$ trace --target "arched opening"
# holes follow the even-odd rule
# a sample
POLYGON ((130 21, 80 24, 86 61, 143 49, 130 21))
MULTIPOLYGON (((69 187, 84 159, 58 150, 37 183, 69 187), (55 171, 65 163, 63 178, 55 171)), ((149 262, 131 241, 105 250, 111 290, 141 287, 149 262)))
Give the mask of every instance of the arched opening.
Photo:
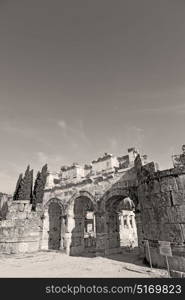
POLYGON ((107 241, 107 245, 106 253, 110 254, 115 253, 121 252, 121 248, 127 248, 132 249, 138 246, 138 242, 137 229, 135 217, 135 206, 133 201, 128 196, 124 197, 125 196, 114 196, 108 199, 105 206, 106 214, 107 241))
POLYGON ((119 226, 120 243, 120 247, 124 248, 125 247, 132 248, 138 247, 138 240, 136 223, 135 214, 135 206, 130 198, 127 197, 122 200, 118 206, 119 226))
POLYGON ((94 205, 91 199, 86 196, 81 196, 77 197, 74 201, 73 212, 74 222, 74 226, 71 233, 72 233, 71 238, 71 245, 70 254, 73 255, 84 255, 91 254, 95 253, 96 249, 96 224, 94 210, 94 205))
POLYGON ((53 199, 49 201, 45 207, 43 218, 43 227, 42 236, 41 249, 46 250, 60 250, 65 251, 66 247, 66 239, 65 239, 67 220, 65 213, 64 215, 64 210, 62 206, 59 201, 60 200, 54 199, 53 199))

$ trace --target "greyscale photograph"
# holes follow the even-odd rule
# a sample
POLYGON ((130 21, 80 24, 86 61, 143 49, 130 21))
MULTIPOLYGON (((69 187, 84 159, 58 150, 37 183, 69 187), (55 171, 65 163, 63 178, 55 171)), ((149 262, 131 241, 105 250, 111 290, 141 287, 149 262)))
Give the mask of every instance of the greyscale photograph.
POLYGON ((0 183, 0 278, 185 278, 185 273, 185 4, 184 0, 18 0, 0 0, 0 183))

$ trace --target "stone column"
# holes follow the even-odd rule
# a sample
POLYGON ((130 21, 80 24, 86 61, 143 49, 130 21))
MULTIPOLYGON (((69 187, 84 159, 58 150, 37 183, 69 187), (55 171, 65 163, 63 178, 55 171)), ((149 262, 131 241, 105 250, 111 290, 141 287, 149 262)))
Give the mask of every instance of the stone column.
POLYGON ((48 250, 48 246, 49 234, 49 215, 47 210, 44 214, 43 219, 43 226, 42 231, 41 242, 40 249, 43 250, 48 250))
POLYGON ((64 250, 65 244, 66 244, 65 240, 65 236, 66 230, 65 220, 64 216, 61 216, 61 233, 60 248, 58 249, 63 250, 64 250))
POLYGON ((94 225, 93 223, 94 227, 93 225, 94 236, 96 237, 96 218, 95 213, 93 217, 93 221, 94 225))
POLYGON ((67 223, 65 237, 66 249, 66 253, 67 255, 71 255, 72 253, 71 254, 72 234, 73 229, 74 231, 75 225, 74 215, 75 214, 71 213, 67 215, 67 223))
POLYGON ((105 256, 107 248, 107 230, 106 217, 105 212, 97 212, 95 213, 96 225, 96 256, 105 256))
POLYGON ((119 226, 119 233, 120 241, 120 245, 121 247, 123 243, 123 239, 124 225, 124 220, 123 213, 122 210, 119 214, 120 225, 119 226))
POLYGON ((135 216, 137 231, 138 242, 139 252, 142 258, 143 256, 144 258, 144 248, 143 239, 144 241, 143 233, 142 222, 141 218, 141 214, 140 212, 136 212, 135 216))

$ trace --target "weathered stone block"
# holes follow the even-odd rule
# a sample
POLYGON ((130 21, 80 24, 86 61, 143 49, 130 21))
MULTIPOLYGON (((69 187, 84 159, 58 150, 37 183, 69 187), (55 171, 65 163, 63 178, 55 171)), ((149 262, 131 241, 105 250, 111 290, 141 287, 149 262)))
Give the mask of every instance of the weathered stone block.
POLYGON ((170 270, 170 274, 171 278, 185 278, 185 272, 178 271, 172 270, 170 270))
MULTIPOLYGON (((185 205, 183 205, 179 206, 167 207, 165 213, 164 211, 164 216, 166 216, 167 213, 168 218, 168 222, 166 223, 185 223, 185 205)), ((164 217, 165 221, 167 219, 164 217)))
POLYGON ((185 174, 183 174, 176 177, 176 182, 179 190, 185 190, 185 174))
POLYGON ((151 180, 148 184, 148 189, 150 194, 154 194, 162 192, 161 191, 161 185, 159 181, 160 180, 155 179, 151 180))
POLYGON ((172 190, 177 191, 178 191, 178 186, 176 180, 176 178, 172 176, 168 176, 166 177, 160 178, 161 192, 164 192, 172 190))
POLYGON ((154 221, 153 210, 152 208, 146 208, 142 211, 141 220, 142 218, 142 222, 143 226, 145 224, 146 226, 152 222, 154 221))
POLYGON ((171 245, 173 257, 174 256, 184 257, 185 259, 185 247, 184 243, 180 243, 182 244, 173 244, 171 245))
POLYGON ((152 223, 148 224, 148 226, 144 227, 144 233, 143 235, 144 239, 151 240, 158 240, 159 238, 159 225, 156 223, 152 223))
POLYGON ((180 224, 180 226, 183 238, 183 242, 185 242, 185 224, 180 224))
POLYGON ((185 191, 180 190, 176 191, 173 190, 172 193, 172 199, 173 205, 181 205, 185 204, 185 191))
POLYGON ((170 206, 171 206, 172 202, 171 204, 171 192, 169 191, 164 191, 166 192, 161 192, 161 194, 159 198, 157 198, 157 203, 156 203, 158 207, 165 206, 163 207, 170 206))
POLYGON ((184 242, 184 238, 182 230, 180 224, 160 224, 159 229, 160 231, 159 236, 159 240, 169 241, 172 242, 176 243, 180 243, 184 242))
POLYGON ((0 223, 0 228, 3 227, 12 227, 14 224, 14 220, 2 220, 0 223))
POLYGON ((140 202, 142 203, 142 207, 145 208, 151 208, 153 207, 150 194, 147 192, 143 193, 141 196, 140 194, 139 201, 140 202))
POLYGON ((158 223, 162 223, 164 218, 166 214, 165 211, 166 211, 165 208, 160 207, 162 208, 160 208, 156 206, 154 207, 153 207, 152 211, 152 215, 151 217, 153 221, 152 222, 158 223))
POLYGON ((24 203, 20 203, 19 205, 18 203, 18 210, 19 212, 23 212, 25 208, 25 204, 24 203))

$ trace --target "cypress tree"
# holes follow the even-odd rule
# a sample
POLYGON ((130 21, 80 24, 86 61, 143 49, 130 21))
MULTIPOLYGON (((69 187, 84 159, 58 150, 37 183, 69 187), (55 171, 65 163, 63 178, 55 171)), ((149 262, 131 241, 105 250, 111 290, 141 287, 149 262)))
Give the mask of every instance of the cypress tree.
POLYGON ((25 174, 23 180, 23 196, 22 200, 30 200, 28 199, 27 199, 29 192, 28 193, 29 189, 29 179, 30 167, 29 164, 25 172, 25 174))
POLYGON ((42 196, 41 203, 43 198, 44 192, 44 190, 46 183, 48 172, 48 168, 47 164, 45 164, 42 169, 41 171, 41 175, 42 189, 42 196))
POLYGON ((33 190, 32 205, 32 209, 35 210, 37 202, 38 194, 39 193, 40 179, 41 175, 40 171, 38 171, 35 181, 33 190))
POLYGON ((37 174, 37 175, 34 186, 33 192, 32 207, 34 211, 36 208, 37 203, 42 203, 44 194, 44 190, 46 183, 48 171, 47 164, 43 166, 41 172, 39 171, 37 174))
POLYGON ((13 200, 18 200, 18 196, 20 189, 23 176, 22 172, 19 176, 19 178, 18 178, 15 190, 13 197, 13 200))
POLYGON ((14 195, 14 200, 30 200, 30 202, 32 201, 32 197, 33 179, 33 170, 30 171, 30 167, 29 164, 25 172, 24 177, 23 176, 21 173, 17 182, 16 189, 14 195))
POLYGON ((21 180, 20 184, 20 188, 18 190, 17 200, 25 200, 24 197, 24 187, 25 183, 24 185, 25 179, 25 175, 21 180))
POLYGON ((30 180, 31 184, 30 189, 30 201, 32 204, 33 194, 33 168, 30 172, 30 180))

